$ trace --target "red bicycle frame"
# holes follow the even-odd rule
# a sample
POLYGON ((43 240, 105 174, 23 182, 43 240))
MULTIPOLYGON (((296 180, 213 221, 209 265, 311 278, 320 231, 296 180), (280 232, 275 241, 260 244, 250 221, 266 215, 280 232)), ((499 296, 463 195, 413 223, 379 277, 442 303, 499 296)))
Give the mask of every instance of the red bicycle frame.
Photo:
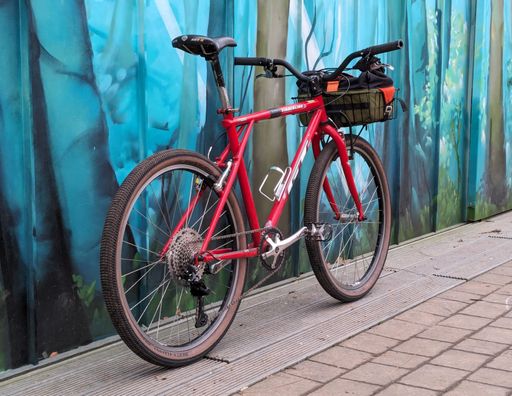
MULTIPOLYGON (((254 257, 259 254, 258 249, 261 238, 261 232, 256 231, 252 232, 253 242, 244 250, 234 251, 226 248, 209 250, 208 246, 236 179, 238 179, 251 230, 259 230, 260 226, 251 189, 248 175, 243 156, 251 133, 256 122, 273 118, 282 117, 304 113, 312 113, 310 121, 291 164, 282 181, 281 194, 277 196, 264 227, 275 227, 278 223, 292 187, 308 150, 312 145, 314 157, 318 156, 321 150, 320 143, 321 137, 328 134, 336 143, 342 168, 347 182, 348 187, 357 209, 359 220, 364 220, 364 214, 349 163, 348 153, 344 138, 328 120, 324 105, 323 97, 320 95, 309 100, 241 116, 235 118, 232 112, 223 112, 223 125, 226 130, 229 143, 215 162, 222 169, 226 169, 228 157, 231 152, 231 168, 225 184, 218 193, 220 198, 208 230, 205 236, 198 257, 204 262, 254 257)), ((176 232, 183 226, 187 217, 193 210, 200 197, 201 191, 199 191, 188 207, 163 249, 162 256, 166 253, 176 232)), ((335 202, 329 182, 327 177, 322 185, 328 198, 335 217, 339 220, 340 212, 335 202)))

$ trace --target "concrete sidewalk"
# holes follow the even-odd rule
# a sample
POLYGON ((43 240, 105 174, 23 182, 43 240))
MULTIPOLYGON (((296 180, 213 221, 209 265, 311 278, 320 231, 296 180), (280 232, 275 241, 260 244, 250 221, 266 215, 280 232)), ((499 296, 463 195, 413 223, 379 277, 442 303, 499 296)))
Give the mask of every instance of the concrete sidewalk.
POLYGON ((397 316, 380 324, 281 372, 273 375, 241 392, 242 395, 298 395, 302 394, 321 395, 433 395, 441 393, 451 395, 511 395, 512 389, 512 265, 511 261, 397 316))

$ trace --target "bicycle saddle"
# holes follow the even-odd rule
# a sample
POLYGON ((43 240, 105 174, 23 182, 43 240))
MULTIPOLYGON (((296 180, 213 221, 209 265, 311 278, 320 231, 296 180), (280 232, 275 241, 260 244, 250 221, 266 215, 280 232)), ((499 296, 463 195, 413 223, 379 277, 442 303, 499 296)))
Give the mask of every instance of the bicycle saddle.
POLYGON ((197 35, 183 35, 173 39, 172 42, 173 47, 195 55, 199 55, 208 59, 216 55, 224 48, 228 46, 233 48, 237 45, 234 39, 230 37, 221 37, 213 38, 197 35))

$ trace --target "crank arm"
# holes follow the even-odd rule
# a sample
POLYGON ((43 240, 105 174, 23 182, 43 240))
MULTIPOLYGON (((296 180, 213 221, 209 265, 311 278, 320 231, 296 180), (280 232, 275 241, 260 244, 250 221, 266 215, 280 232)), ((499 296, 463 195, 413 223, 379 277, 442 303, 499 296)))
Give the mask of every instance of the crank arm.
POLYGON ((266 259, 272 256, 289 247, 296 242, 305 235, 308 231, 307 227, 303 227, 296 232, 285 239, 275 242, 268 238, 267 241, 271 247, 269 251, 262 254, 262 257, 266 259))

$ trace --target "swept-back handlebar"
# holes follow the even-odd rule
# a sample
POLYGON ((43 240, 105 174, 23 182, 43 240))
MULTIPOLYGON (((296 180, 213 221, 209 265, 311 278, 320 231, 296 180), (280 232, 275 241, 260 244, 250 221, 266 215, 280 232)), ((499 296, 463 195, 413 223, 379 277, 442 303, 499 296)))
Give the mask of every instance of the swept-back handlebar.
POLYGON ((297 70, 291 64, 284 60, 280 59, 272 59, 260 57, 234 57, 234 65, 258 66, 262 66, 266 68, 271 68, 274 66, 283 66, 293 74, 298 79, 302 81, 309 81, 308 77, 297 70))
POLYGON ((395 41, 379 45, 369 47, 365 49, 358 51, 354 52, 346 57, 337 69, 332 73, 327 74, 322 77, 323 81, 333 80, 340 76, 347 67, 351 61, 357 58, 362 57, 360 58, 369 57, 379 54, 393 51, 401 49, 404 44, 402 39, 395 41))
MULTIPOLYGON (((332 73, 326 74, 322 76, 323 81, 333 80, 340 76, 342 72, 346 69, 350 62, 355 59, 361 57, 370 57, 382 53, 394 51, 403 48, 403 39, 379 45, 369 47, 365 49, 354 52, 346 57, 336 70, 332 73)), ((234 62, 235 65, 255 66, 260 66, 271 69, 274 66, 283 66, 288 70, 296 77, 300 80, 306 82, 311 80, 309 77, 300 72, 285 60, 279 59, 272 59, 261 57, 235 57, 234 62)))

